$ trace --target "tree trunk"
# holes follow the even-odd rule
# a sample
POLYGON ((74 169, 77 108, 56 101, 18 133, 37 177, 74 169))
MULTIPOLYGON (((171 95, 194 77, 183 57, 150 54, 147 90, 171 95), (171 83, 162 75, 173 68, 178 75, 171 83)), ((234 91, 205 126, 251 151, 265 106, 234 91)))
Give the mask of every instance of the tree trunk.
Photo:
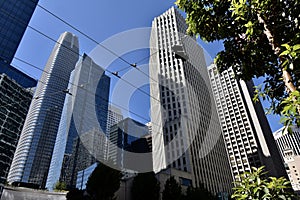
MULTIPOLYGON (((272 34, 270 30, 268 29, 267 25, 264 20, 260 15, 259 13, 257 14, 258 20, 258 21, 264 25, 264 32, 268 39, 269 43, 272 47, 272 48, 277 56, 278 56, 281 62, 282 62, 282 59, 280 55, 280 47, 279 47, 274 43, 274 39, 272 34)), ((289 72, 286 71, 286 69, 282 68, 282 72, 283 82, 284 82, 286 87, 288 91, 289 92, 293 92, 297 90, 293 83, 292 78, 289 72)))

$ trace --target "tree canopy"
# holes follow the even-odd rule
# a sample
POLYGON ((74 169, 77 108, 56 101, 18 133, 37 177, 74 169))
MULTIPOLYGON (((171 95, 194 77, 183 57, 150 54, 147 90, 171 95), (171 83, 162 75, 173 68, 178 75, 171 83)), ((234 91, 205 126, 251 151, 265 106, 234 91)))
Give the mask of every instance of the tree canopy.
POLYGON ((250 199, 257 200, 263 199, 267 200, 271 200, 275 199, 290 200, 294 197, 290 192, 291 190, 291 186, 289 181, 282 177, 280 178, 271 177, 267 179, 265 177, 266 172, 264 171, 264 167, 256 168, 252 167, 252 172, 246 172, 240 175, 240 181, 236 181, 236 187, 233 188, 234 192, 232 196, 233 199, 242 200, 250 199))
POLYGON ((209 191, 205 188, 203 184, 202 183, 199 187, 195 188, 194 188, 190 186, 187 189, 185 197, 184 195, 184 200, 197 200, 201 199, 210 200, 216 200, 217 198, 209 191))
POLYGON ((224 50, 220 51, 215 58, 215 62, 220 72, 232 67, 236 78, 245 80, 249 80, 253 78, 265 77, 264 83, 260 86, 256 88, 257 95, 255 99, 259 96, 268 100, 271 104, 269 111, 286 117, 281 121, 286 125, 296 124, 300 126, 300 95, 299 91, 300 83, 299 79, 300 75, 300 28, 299 24, 300 16, 300 0, 294 0, 291 1, 287 0, 177 0, 176 3, 180 9, 186 12, 187 16, 186 20, 189 26, 188 33, 198 35, 202 40, 210 42, 221 39, 224 43, 224 50))
POLYGON ((147 173, 140 173, 134 178, 131 191, 133 200, 142 200, 140 199, 147 200, 159 200, 160 184, 156 178, 154 173, 153 172, 149 172, 147 173))
POLYGON ((54 191, 65 191, 67 188, 67 186, 65 182, 61 182, 59 181, 55 184, 54 189, 54 191))
POLYGON ((181 200, 182 198, 182 190, 181 185, 177 182, 173 176, 172 176, 166 181, 162 195, 162 200, 181 200))
POLYGON ((88 194, 92 200, 110 200, 114 199, 115 193, 119 188, 120 186, 121 172, 117 170, 111 168, 101 163, 100 162, 90 176, 86 185, 86 190, 88 194))

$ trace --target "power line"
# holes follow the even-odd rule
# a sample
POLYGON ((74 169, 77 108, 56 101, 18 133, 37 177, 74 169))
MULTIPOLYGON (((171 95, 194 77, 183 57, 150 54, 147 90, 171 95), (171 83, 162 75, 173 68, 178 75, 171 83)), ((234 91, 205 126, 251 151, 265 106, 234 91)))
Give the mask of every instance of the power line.
MULTIPOLYGON (((89 94, 96 95, 94 96, 109 103, 110 104, 115 106, 132 114, 141 119, 149 122, 149 119, 141 115, 126 108, 113 102, 108 99, 101 96, 92 92, 81 86, 73 83, 73 82, 68 81, 68 82, 71 86, 79 88, 85 91, 89 94)), ((31 64, 27 62, 25 63, 29 65, 29 66, 34 67, 37 69, 42 71, 48 74, 54 75, 31 64)), ((152 126, 159 127, 157 128, 163 129, 163 126, 160 125, 152 122, 152 126)), ((56 94, 61 92, 71 94, 67 92, 69 92, 69 89, 65 89, 67 90, 57 91, 56 94)), ((85 102, 93 106, 99 106, 100 108, 100 105, 95 103, 96 104, 92 104, 88 102, 85 102)), ((46 85, 46 83, 40 80, 38 80, 40 83, 46 85)), ((37 99, 41 97, 42 96, 37 96, 32 99, 37 99)), ((59 76, 55 76, 58 78, 62 79, 63 80, 67 80, 62 78, 59 76)), ((72 95, 70 96, 75 99, 76 97, 72 95)), ((176 120, 179 118, 175 118, 172 120, 176 120)), ((22 61, 21 59, 18 60, 22 61)), ((180 116, 183 117, 183 115, 180 116)), ((17 101, 16 103, 18 103, 17 101)), ((158 132, 157 134, 159 134, 158 132)), ((151 119, 150 120, 151 122, 151 119)))
MULTIPOLYGON (((160 100, 159 100, 142 90, 138 88, 127 80, 123 79, 119 76, 117 72, 112 72, 106 69, 107 72, 117 77, 133 87, 152 98, 160 102, 160 100)), ((47 35, 33 27, 28 25, 28 27, 40 34, 56 43, 66 47, 67 48, 72 51, 72 50, 67 47, 64 45, 59 43, 59 42, 47 35)), ((141 72, 147 76, 147 77, 152 78, 137 68, 137 65, 136 63, 132 64, 128 62, 125 62, 131 66, 125 67, 127 68, 132 67, 136 68, 141 72)), ((33 67, 39 70, 43 71, 45 71, 25 61, 24 63, 28 64, 28 65, 33 67)), ((140 60, 142 61, 146 59, 151 57, 153 55, 159 51, 157 51, 152 54, 140 60)), ((74 27, 70 24, 66 22, 67 25, 69 25, 76 30, 78 31, 80 30, 74 27)), ((22 62, 23 62, 23 60, 19 58, 15 57, 18 60, 22 62)), ((5 12, 10 16, 8 17, 14 17, 9 14, 9 13, 5 12)), ((137 115, 134 113, 133 114, 142 118, 144 117, 137 115)), ((89 35, 83 34, 84 35, 87 37, 89 35)), ((119 56, 117 57, 121 59, 121 57, 119 56)), ((94 41, 95 42, 98 44, 99 44, 98 42, 94 41)), ((128 111, 132 113, 132 111, 129 111, 128 109, 128 111)), ((146 120, 149 120, 145 118, 143 118, 146 120)), ((117 107, 120 107, 118 104, 117 107)), ((50 13, 48 14, 51 14, 51 12, 49 11, 50 13)), ((157 82, 156 80, 153 81, 157 82)), ((115 103, 110 102, 113 104, 115 103)), ((79 56, 82 57, 82 55, 79 56)), ((93 38, 88 38, 91 39, 93 38)), ((68 80, 67 81, 70 83, 68 80)), ((80 86, 75 86, 78 87, 80 86)))
MULTIPOLYGON (((126 60, 117 54, 112 50, 102 44, 98 42, 90 36, 82 31, 78 28, 73 25, 55 14, 51 11, 44 7, 39 4, 36 5, 47 13, 54 17, 65 24, 81 34, 87 38, 91 41, 100 46, 120 59, 124 62, 128 64, 129 64, 129 66, 117 71, 116 73, 127 70, 128 68, 129 70, 130 66, 135 68, 150 79, 155 82, 159 84, 158 82, 148 75, 139 69, 137 65, 141 62, 147 59, 148 59, 159 51, 159 50, 156 51, 150 55, 142 59, 135 63, 131 63, 126 60)), ((113 74, 114 76, 115 74, 115 73, 113 74)))
POLYGON ((102 44, 98 42, 94 39, 85 33, 63 19, 56 15, 52 12, 47 9, 39 4, 37 4, 37 6, 46 12, 60 21, 67 25, 81 34, 93 42, 100 46, 104 49, 106 50, 117 57, 118 58, 122 60, 124 62, 130 65, 132 64, 126 60, 110 49, 102 44))
MULTIPOLYGON (((121 80, 122 80, 131 86, 143 93, 147 95, 153 99, 159 102, 160 102, 160 100, 147 93, 143 90, 139 88, 138 89, 135 85, 124 79, 118 74, 118 70, 117 72, 113 72, 107 69, 103 69, 107 72, 115 76, 121 80)), ((29 25, 26 25, 30 28, 40 34, 52 41, 60 45, 77 54, 78 53, 69 48, 65 45, 52 38, 44 33, 29 25)), ((132 66, 136 67, 136 64, 129 64, 132 66)), ((14 57, 15 58, 21 61, 21 59, 14 57)), ((78 55, 81 57, 83 57, 83 55, 78 55)), ((10 17, 12 15, 9 15, 9 16, 10 17)), ((26 63, 28 63, 27 61, 26 63)), ((39 69, 38 67, 37 69, 39 69)), ((5 11, 8 14, 7 12, 5 11)))

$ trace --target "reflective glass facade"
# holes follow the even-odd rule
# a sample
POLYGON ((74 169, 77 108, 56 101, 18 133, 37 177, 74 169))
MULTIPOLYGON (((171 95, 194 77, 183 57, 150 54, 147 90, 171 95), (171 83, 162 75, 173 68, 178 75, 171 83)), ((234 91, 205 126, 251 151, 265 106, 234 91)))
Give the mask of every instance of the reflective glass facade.
MULTIPOLYGON (((10 102, 17 100, 22 93, 23 87, 27 88, 36 86, 36 81, 9 65, 13 58, 24 33, 38 2, 38 0, 2 0, 0 3, 0 74, 4 73, 19 84, 13 83, 8 85, 16 86, 16 88, 10 87, 0 89, 5 93, 1 95, 1 105, 6 104, 6 99, 10 102), (12 93, 9 91, 17 91, 16 93, 12 93)), ((6 166, 0 166, 1 179, 0 184, 0 196, 1 198, 2 188, 1 184, 6 181, 4 181, 8 172, 8 169, 16 147, 17 140, 21 131, 22 130, 14 130, 14 135, 9 139, 13 141, 8 149, 4 145, 0 144, 1 147, 0 154, 4 156, 0 158, 0 162, 6 166), (6 153, 1 152, 6 149, 6 153)), ((9 109, 12 115, 15 111, 20 121, 16 121, 8 128, 6 123, 4 123, 3 118, 6 119, 7 114, 1 115, 0 123, 2 123, 2 127, 6 128, 10 135, 13 128, 17 127, 22 128, 25 116, 23 112, 27 113, 28 106, 25 102, 18 111, 14 107, 19 107, 18 105, 11 108, 9 107, 5 109, 9 109)), ((1 80, 5 83, 10 78, 5 78, 1 74, 1 80)), ((1 141, 6 141, 8 138, 4 135, 0 136, 7 138, 1 141)), ((25 94, 24 98, 27 98, 25 94)))
POLYGON ((26 117, 33 94, 30 90, 22 87, 15 81, 9 77, 5 74, 0 74, 0 137, 0 183, 5 183, 8 173, 14 154, 21 131, 26 117))
POLYGON ((77 171, 85 168, 92 164, 98 159, 99 161, 105 158, 106 144, 106 132, 108 109, 108 103, 110 83, 110 78, 105 74, 103 69, 95 63, 91 58, 84 54, 82 59, 77 64, 72 74, 71 80, 72 84, 69 85, 71 95, 66 98, 57 136, 48 176, 46 187, 51 190, 57 181, 65 181, 70 187, 76 179, 77 171), (90 160, 89 157, 96 157, 90 160), (79 147, 76 143, 80 143, 79 147), (78 149, 79 148, 83 148, 84 150, 78 149))
POLYGON ((0 2, 0 60, 6 64, 10 64, 14 56, 20 42, 29 22, 37 4, 39 0, 4 0, 0 2))
POLYGON ((49 58, 35 93, 39 98, 33 99, 30 106, 16 151, 8 177, 8 182, 14 182, 18 181, 36 184, 40 187, 44 189, 46 181, 50 163, 55 142, 66 93, 64 92, 67 88, 71 72, 74 68, 79 57, 78 52, 78 38, 71 33, 65 32, 60 37, 49 58))

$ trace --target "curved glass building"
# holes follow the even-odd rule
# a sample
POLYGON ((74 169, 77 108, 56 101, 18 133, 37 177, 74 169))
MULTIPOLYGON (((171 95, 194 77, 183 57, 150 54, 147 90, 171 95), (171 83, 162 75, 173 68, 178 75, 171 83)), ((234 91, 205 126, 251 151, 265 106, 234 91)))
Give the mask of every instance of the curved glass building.
POLYGON ((14 157, 8 177, 8 182, 22 182, 36 184, 41 188, 45 187, 48 172, 54 146, 65 98, 66 94, 65 92, 68 86, 70 75, 79 57, 79 48, 78 39, 73 33, 66 32, 61 35, 53 49, 37 87, 35 94, 35 97, 31 103, 14 157))

